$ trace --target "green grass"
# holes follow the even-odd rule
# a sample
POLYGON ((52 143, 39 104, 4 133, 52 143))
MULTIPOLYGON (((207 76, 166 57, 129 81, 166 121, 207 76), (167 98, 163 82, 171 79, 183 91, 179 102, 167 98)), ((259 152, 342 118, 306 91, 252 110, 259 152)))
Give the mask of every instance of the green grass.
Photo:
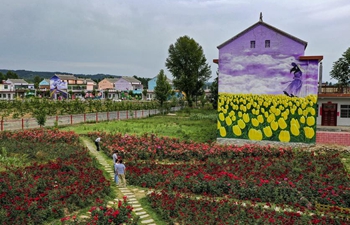
POLYGON ((183 140, 194 140, 198 142, 216 141, 216 128, 217 124, 216 119, 216 110, 204 110, 200 111, 194 110, 189 112, 185 111, 176 112, 176 115, 159 115, 140 119, 126 120, 103 122, 98 123, 82 124, 64 127, 62 130, 69 131, 73 131, 79 134, 86 134, 89 132, 99 132, 116 133, 141 135, 146 133, 161 136, 174 137, 183 140))
POLYGON ((163 218, 157 213, 155 211, 151 206, 146 197, 145 197, 138 200, 140 204, 141 204, 143 208, 150 216, 154 221, 155 224, 160 225, 166 225, 170 223, 166 222, 165 222, 163 218))

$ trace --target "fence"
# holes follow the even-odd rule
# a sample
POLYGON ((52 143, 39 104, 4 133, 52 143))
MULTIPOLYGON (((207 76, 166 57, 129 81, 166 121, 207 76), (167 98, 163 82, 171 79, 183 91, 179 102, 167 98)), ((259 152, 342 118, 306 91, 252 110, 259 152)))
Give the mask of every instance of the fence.
MULTIPOLYGON (((53 126, 70 125, 89 122, 109 121, 114 120, 121 120, 147 117, 153 115, 159 114, 161 112, 157 109, 150 109, 148 110, 131 110, 121 111, 103 112, 89 113, 69 115, 62 115, 50 116, 46 118, 45 126, 53 126)), ((36 118, 29 118, 27 119, 24 118, 20 119, 14 119, 4 120, 0 121, 0 131, 11 130, 28 129, 40 127, 37 122, 36 118)), ((172 107, 170 111, 177 111, 181 109, 181 107, 172 107)))

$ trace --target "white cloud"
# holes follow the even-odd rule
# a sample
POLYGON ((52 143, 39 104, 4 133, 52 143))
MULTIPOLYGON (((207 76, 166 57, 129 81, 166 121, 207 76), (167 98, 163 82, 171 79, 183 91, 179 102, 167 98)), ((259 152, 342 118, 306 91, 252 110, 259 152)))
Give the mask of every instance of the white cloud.
POLYGON ((232 75, 224 74, 220 74, 219 79, 219 92, 234 93, 242 93, 265 94, 269 94, 282 93, 284 87, 280 83, 284 81, 282 77, 270 78, 262 78, 257 75, 251 74, 233 77, 232 75))

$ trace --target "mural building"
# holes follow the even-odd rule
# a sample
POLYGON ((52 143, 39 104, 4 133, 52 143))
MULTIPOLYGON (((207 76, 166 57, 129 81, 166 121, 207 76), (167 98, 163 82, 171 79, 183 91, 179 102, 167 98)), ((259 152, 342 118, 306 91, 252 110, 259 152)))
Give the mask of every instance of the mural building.
POLYGON ((290 142, 315 143, 316 133, 318 74, 319 62, 324 58, 320 56, 303 56, 308 43, 262 21, 260 16, 260 21, 245 30, 217 47, 219 51, 218 67, 219 73, 219 88, 217 138, 247 139, 253 141, 267 141, 290 142))

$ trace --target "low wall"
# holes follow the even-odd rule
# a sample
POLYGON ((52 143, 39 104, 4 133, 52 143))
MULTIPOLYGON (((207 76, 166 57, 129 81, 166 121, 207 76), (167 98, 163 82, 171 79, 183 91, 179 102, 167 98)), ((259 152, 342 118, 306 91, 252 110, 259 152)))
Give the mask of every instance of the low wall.
POLYGON ((350 132, 340 132, 322 131, 317 131, 316 134, 316 144, 335 144, 345 146, 350 146, 350 132))
POLYGON ((276 146, 299 147, 309 147, 314 146, 318 144, 322 145, 323 144, 336 145, 348 147, 350 151, 350 130, 336 131, 334 129, 328 130, 323 129, 322 131, 318 130, 316 132, 316 143, 311 144, 303 143, 288 142, 288 143, 279 142, 263 141, 253 141, 245 139, 233 139, 221 138, 217 138, 217 142, 220 144, 231 144, 238 145, 252 144, 267 145, 276 146))

